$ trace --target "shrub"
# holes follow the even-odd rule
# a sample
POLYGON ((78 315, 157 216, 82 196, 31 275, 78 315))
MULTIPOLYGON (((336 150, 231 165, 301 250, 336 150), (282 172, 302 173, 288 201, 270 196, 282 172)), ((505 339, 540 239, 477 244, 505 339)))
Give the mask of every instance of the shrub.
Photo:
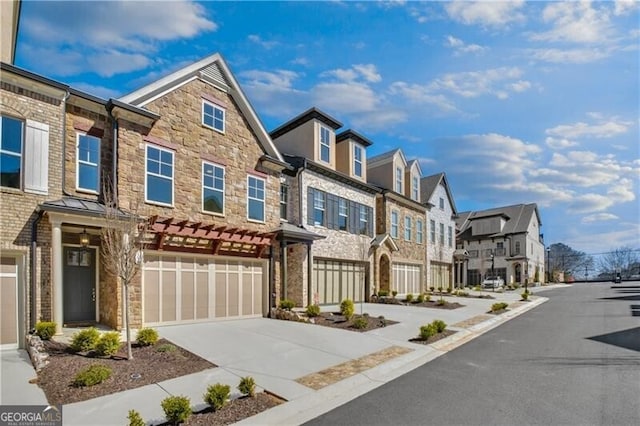
POLYGON ((48 340, 55 334, 56 326, 56 322, 49 322, 41 321, 36 324, 35 329, 36 334, 43 340, 48 340))
POLYGON ((526 290, 525 292, 521 293, 522 300, 528 300, 529 294, 526 290))
POLYGON ((284 310, 290 311, 291 310, 295 307, 295 302, 292 300, 288 299, 284 299, 280 301, 280 308, 284 310))
POLYGON ((496 302, 498 303, 494 303, 491 307, 491 311, 493 312, 496 312, 507 308, 508 307, 508 303, 504 302, 496 302))
POLYGON ((419 303, 423 303, 425 301, 425 297, 424 293, 420 293, 417 297, 416 302, 419 303))
POLYGON ((313 304, 307 306, 306 313, 309 317, 316 317, 320 315, 321 310, 319 306, 315 304, 313 304))
POLYGON ((446 324, 444 321, 437 319, 430 323, 436 328, 437 332, 438 333, 442 333, 446 328, 446 324))
POLYGON ((426 294, 424 299, 427 303, 428 302, 431 300, 431 296, 430 294, 426 294))
POLYGON ((431 324, 425 325, 420 327, 420 338, 424 340, 427 340, 428 338, 433 336, 437 334, 437 330, 433 323, 431 324))
POLYGON ((89 351, 94 349, 100 337, 100 334, 96 328, 92 327, 91 328, 85 329, 75 333, 72 337, 72 340, 70 345, 71 349, 78 352, 82 352, 89 351))
POLYGON ((348 320, 354 315, 354 302, 350 299, 345 299, 341 302, 340 307, 340 311, 343 316, 348 320))
POLYGON ((399 291, 393 290, 391 293, 393 298, 395 298, 397 296, 398 292, 399 291))
POLYGON ((238 390, 244 395, 252 397, 255 395, 255 388, 256 386, 255 381, 251 376, 248 376, 241 378, 240 382, 238 386, 238 390))
POLYGON ((145 423, 139 412, 135 410, 129 410, 127 418, 128 418, 129 422, 129 426, 145 426, 145 423))
POLYGON ((352 326, 357 329, 365 329, 368 325, 368 320, 364 317, 359 317, 355 319, 354 320, 352 326))
POLYGON ((408 293, 405 298, 405 300, 407 303, 411 303, 413 301, 413 297, 414 297, 412 293, 408 293))
POLYGON ((214 411, 218 411, 220 409, 226 404, 230 397, 230 387, 231 386, 219 383, 208 386, 205 394, 203 396, 205 404, 206 403, 212 407, 214 411))
POLYGON ((458 290, 457 292, 457 296, 462 297, 468 297, 469 295, 469 293, 462 290, 458 290))
POLYGON ((439 306, 443 306, 447 303, 446 302, 444 299, 440 299, 436 301, 436 305, 439 306))
POLYGON ((156 351, 164 353, 165 352, 173 352, 177 350, 177 347, 174 345, 170 343, 165 343, 158 346, 157 345, 156 351))
POLYGON ((389 291, 387 290, 381 290, 378 292, 378 296, 381 297, 387 297, 389 295, 389 291))
POLYGON ((115 331, 111 331, 103 334, 99 339, 95 346, 95 349, 98 355, 103 356, 110 356, 115 354, 119 349, 121 345, 121 336, 119 332, 115 331))
POLYGON ((106 380, 111 376, 112 370, 108 367, 104 365, 100 364, 93 364, 88 367, 80 371, 75 377, 73 384, 77 387, 81 387, 92 386, 101 383, 106 380))
POLYGON ((435 286, 430 286, 429 288, 431 292, 434 292, 435 290, 435 286))
POLYGON ((378 315, 378 320, 380 321, 380 325, 383 327, 386 327, 387 323, 386 318, 385 319, 384 315, 380 315, 379 317, 378 315))
POLYGON ((156 330, 152 328, 143 328, 138 331, 136 338, 137 343, 141 346, 148 346, 155 345, 159 338, 158 334, 156 330))
POLYGON ((161 401, 161 406, 168 421, 174 424, 178 424, 187 420, 192 413, 189 398, 182 396, 170 396, 161 401))
POLYGON ((450 287, 449 286, 446 290, 447 293, 450 294, 452 294, 450 293, 454 290, 450 287))
POLYGON ((481 286, 476 286, 472 289, 475 291, 480 291, 482 290, 481 286))

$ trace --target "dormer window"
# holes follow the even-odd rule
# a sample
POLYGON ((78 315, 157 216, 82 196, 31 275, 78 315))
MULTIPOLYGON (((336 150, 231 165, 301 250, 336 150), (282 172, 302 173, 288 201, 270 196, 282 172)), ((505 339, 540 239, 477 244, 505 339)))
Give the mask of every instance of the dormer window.
POLYGON ((419 190, 418 186, 419 184, 418 179, 419 178, 414 176, 412 179, 412 194, 411 198, 416 201, 420 200, 419 199, 419 190))
POLYGON ((396 168, 395 183, 395 191, 398 193, 402 194, 404 193, 403 188, 403 170, 400 166, 396 168))
POLYGON ((362 177, 362 166, 363 168, 362 159, 363 151, 362 147, 358 146, 359 145, 354 145, 354 149, 353 153, 354 157, 353 171, 354 175, 358 177, 362 177))
POLYGON ((323 162, 330 163, 331 156, 330 135, 330 131, 326 127, 320 126, 320 158, 323 162))

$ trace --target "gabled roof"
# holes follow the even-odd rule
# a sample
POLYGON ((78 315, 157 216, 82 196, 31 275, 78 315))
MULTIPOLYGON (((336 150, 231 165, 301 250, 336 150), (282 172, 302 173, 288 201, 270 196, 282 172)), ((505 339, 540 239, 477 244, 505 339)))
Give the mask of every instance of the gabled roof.
POLYGON ((138 107, 143 107, 150 102, 194 79, 201 79, 225 91, 232 97, 258 139, 265 153, 281 161, 282 157, 270 137, 263 125, 222 56, 216 53, 181 69, 120 98, 121 102, 128 103, 138 107))
POLYGON ((371 246, 375 247, 379 247, 386 243, 391 251, 398 251, 399 248, 391 236, 387 232, 382 234, 377 234, 375 238, 371 242, 371 246))
POLYGON ((430 176, 425 177, 421 179, 421 201, 424 203, 429 203, 437 187, 441 184, 444 186, 453 214, 456 215, 457 211, 451 189, 448 183, 445 172, 441 172, 430 176))
POLYGON ((457 215, 456 222, 460 235, 471 229, 472 221, 490 217, 501 216, 507 220, 501 232, 489 236, 503 236, 511 234, 526 233, 534 214, 539 224, 542 225, 537 206, 534 202, 529 204, 520 204, 495 208, 479 211, 463 212, 457 215))
POLYGON ((417 159, 413 159, 407 162, 407 168, 410 169, 414 166, 416 166, 418 169, 419 175, 422 176, 422 171, 418 160, 417 159))
POLYGON ((393 150, 368 158, 367 163, 367 168, 376 167, 387 162, 391 161, 396 154, 399 153, 405 165, 407 164, 406 159, 401 149, 398 148, 393 150))
POLYGON ((339 143, 345 140, 351 139, 365 147, 372 145, 371 141, 359 133, 351 129, 348 129, 336 135, 336 143, 339 143))
POLYGON ((282 135, 287 133, 312 119, 317 119, 335 130, 342 127, 342 123, 327 114, 316 108, 313 107, 293 118, 270 132, 270 136, 275 139, 282 135))

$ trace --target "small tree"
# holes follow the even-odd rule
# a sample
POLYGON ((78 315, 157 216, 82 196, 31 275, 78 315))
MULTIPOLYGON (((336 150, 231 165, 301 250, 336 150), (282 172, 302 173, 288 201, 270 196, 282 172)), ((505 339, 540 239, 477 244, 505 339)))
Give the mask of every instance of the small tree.
POLYGON ((121 283, 123 294, 123 307, 124 325, 126 330, 127 352, 128 359, 132 359, 129 311, 129 286, 138 273, 141 267, 141 255, 144 244, 144 237, 149 223, 136 214, 137 208, 133 212, 125 213, 117 207, 116 197, 109 184, 105 184, 103 188, 105 210, 105 225, 102 230, 101 252, 105 269, 121 283))

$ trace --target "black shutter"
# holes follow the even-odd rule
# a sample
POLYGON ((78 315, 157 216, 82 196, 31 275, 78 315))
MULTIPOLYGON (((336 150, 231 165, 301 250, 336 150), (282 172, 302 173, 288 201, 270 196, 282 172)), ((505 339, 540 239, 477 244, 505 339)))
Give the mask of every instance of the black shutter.
POLYGON ((336 197, 332 194, 326 193, 326 227, 330 229, 336 229, 337 223, 336 216, 338 213, 336 203, 337 202, 336 197))
POLYGON ((314 189, 310 187, 308 187, 307 200, 307 210, 308 208, 307 215, 308 225, 314 225, 314 189))
POLYGON ((373 214, 373 208, 371 207, 367 207, 367 217, 368 221, 367 225, 368 229, 367 230, 367 234, 371 237, 373 237, 373 223, 374 219, 373 214))
POLYGON ((349 201, 348 231, 353 234, 358 234, 359 208, 358 210, 359 205, 353 201, 349 201))

